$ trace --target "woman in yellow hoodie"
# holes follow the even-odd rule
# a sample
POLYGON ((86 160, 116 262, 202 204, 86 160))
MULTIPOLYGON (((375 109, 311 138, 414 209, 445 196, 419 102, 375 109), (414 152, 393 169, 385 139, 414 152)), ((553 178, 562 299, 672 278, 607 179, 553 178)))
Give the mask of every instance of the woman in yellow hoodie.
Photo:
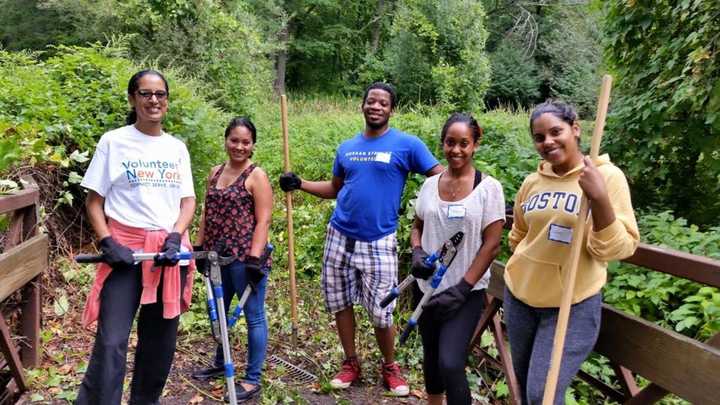
POLYGON ((519 381, 524 404, 541 404, 552 350, 554 334, 563 287, 562 276, 569 253, 582 195, 586 195, 590 205, 590 229, 583 241, 560 373, 555 398, 555 404, 563 404, 565 390, 594 346, 599 332, 602 297, 600 292, 606 281, 607 262, 632 255, 640 239, 630 199, 629 188, 624 174, 603 155, 594 162, 580 151, 580 130, 577 114, 572 106, 559 102, 547 102, 537 106, 530 115, 530 129, 534 145, 542 159, 537 170, 525 179, 515 198, 514 221, 509 239, 513 254, 506 265, 504 311, 511 348, 514 369, 519 381))

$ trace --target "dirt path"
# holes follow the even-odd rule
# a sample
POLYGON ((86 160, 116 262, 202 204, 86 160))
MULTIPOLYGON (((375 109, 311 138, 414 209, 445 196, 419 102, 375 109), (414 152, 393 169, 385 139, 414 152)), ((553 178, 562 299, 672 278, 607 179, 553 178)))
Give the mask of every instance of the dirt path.
MULTIPOLYGON (((300 403, 319 404, 415 404, 423 402, 418 397, 421 391, 413 391, 414 396, 403 398, 388 397, 381 385, 378 370, 366 365, 361 383, 343 391, 330 391, 325 389, 328 371, 337 366, 330 361, 317 361, 327 354, 325 347, 333 336, 333 330, 319 330, 323 337, 311 339, 307 335, 302 339, 302 351, 291 347, 282 337, 272 336, 269 341, 268 356, 276 356, 319 377, 316 382, 298 382, 285 368, 266 361, 263 380, 263 395, 257 400, 246 403, 251 404, 300 403)), ((80 292, 66 313, 59 317, 55 312, 52 304, 44 306, 44 322, 42 336, 43 355, 41 367, 26 372, 32 389, 21 397, 20 403, 61 404, 72 402, 87 365, 94 338, 94 331, 83 330, 80 320, 83 299, 77 299, 85 295, 80 292)), ((193 370, 208 366, 216 347, 210 335, 201 332, 195 333, 181 332, 173 367, 161 400, 161 404, 205 404, 220 403, 224 393, 224 380, 220 379, 207 382, 196 381, 189 376, 193 370)), ((233 329, 233 354, 237 374, 242 376, 245 363, 245 324, 233 329)), ((136 337, 134 331, 131 335, 125 384, 125 401, 127 399, 132 373, 136 337)))

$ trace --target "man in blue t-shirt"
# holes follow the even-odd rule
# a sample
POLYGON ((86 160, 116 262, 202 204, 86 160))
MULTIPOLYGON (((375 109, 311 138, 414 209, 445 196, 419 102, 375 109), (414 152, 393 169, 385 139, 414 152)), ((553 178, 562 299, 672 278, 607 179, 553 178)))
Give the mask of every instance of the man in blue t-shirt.
POLYGON ((410 390, 394 358, 394 330, 392 326, 394 304, 382 309, 379 303, 397 282, 397 250, 396 231, 402 194, 408 174, 412 172, 429 176, 442 172, 442 167, 419 138, 389 127, 388 123, 396 105, 395 89, 388 84, 376 82, 369 86, 364 93, 362 109, 365 120, 365 130, 343 143, 337 149, 333 169, 333 178, 329 181, 307 181, 290 172, 280 176, 280 186, 285 191, 301 190, 322 198, 330 199, 337 198, 337 204, 327 228, 323 261, 322 284, 327 309, 335 315, 338 333, 345 355, 341 370, 331 381, 331 386, 340 389, 347 388, 360 377, 360 367, 356 353, 353 303, 361 303, 370 316, 383 360, 381 371, 384 384, 394 395, 407 396, 410 390))

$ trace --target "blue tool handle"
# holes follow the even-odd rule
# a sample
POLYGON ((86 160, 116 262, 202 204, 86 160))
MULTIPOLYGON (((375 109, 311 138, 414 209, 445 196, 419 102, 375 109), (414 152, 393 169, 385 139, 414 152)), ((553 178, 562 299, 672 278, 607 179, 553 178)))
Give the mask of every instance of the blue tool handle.
POLYGON ((224 374, 226 378, 233 377, 234 377, 235 373, 234 370, 234 366, 232 362, 230 362, 224 364, 224 374))
POLYGON ((442 280, 442 279, 444 275, 448 268, 444 265, 440 265, 438 269, 436 271, 432 279, 430 284, 432 289, 437 289, 442 280))
POLYGON ((263 267, 267 267, 267 261, 271 254, 274 249, 274 245, 271 243, 267 243, 264 252, 260 258, 259 259, 260 262, 263 267))
POLYGON ((229 321, 228 322, 228 326, 232 328, 237 322, 242 315, 243 314, 241 305, 237 305, 229 321))
POLYGON ((217 311, 215 304, 212 298, 209 298, 207 301, 209 315, 210 319, 212 322, 217 321, 218 318, 217 311))
POLYGON ((405 345, 404 344, 411 333, 414 329, 417 324, 413 319, 411 319, 406 326, 403 331, 399 339, 400 346, 401 345, 405 345))
POLYGON ((402 293, 406 289, 415 281, 415 276, 409 275, 397 286, 393 287, 387 296, 382 300, 380 304, 383 309, 388 305, 402 293))
MULTIPOLYGON (((193 258, 193 252, 180 252, 175 255, 175 259, 178 260, 189 260, 193 258)), ((156 254, 160 256, 164 256, 164 254, 160 253, 156 254)))
POLYGON ((438 252, 435 252, 428 256, 424 259, 426 265, 430 266, 434 264, 440 257, 440 256, 438 252))
POLYGON ((390 292, 380 303, 381 308, 384 308, 388 306, 393 300, 399 296, 399 291, 397 287, 393 287, 390 292))

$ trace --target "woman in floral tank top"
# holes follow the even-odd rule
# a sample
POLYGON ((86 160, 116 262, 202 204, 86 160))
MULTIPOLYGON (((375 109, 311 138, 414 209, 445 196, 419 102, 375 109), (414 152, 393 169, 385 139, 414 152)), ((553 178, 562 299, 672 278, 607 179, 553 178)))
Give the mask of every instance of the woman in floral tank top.
MULTIPOLYGON (((208 181, 204 210, 197 242, 205 250, 216 250, 223 247, 223 255, 237 255, 237 260, 222 268, 222 279, 226 314, 235 293, 239 298, 249 282, 254 288, 243 309, 248 327, 248 357, 245 377, 236 387, 238 400, 245 400, 256 396, 260 390, 261 372, 267 345, 267 325, 264 303, 267 278, 261 269, 270 266, 269 259, 267 263, 260 263, 268 238, 272 207, 272 190, 267 174, 251 161, 256 139, 256 128, 248 118, 234 118, 225 130, 225 147, 228 157, 228 161, 211 169, 208 181)), ((196 371, 192 376, 201 380, 224 375, 222 348, 218 346, 213 367, 196 371)))

